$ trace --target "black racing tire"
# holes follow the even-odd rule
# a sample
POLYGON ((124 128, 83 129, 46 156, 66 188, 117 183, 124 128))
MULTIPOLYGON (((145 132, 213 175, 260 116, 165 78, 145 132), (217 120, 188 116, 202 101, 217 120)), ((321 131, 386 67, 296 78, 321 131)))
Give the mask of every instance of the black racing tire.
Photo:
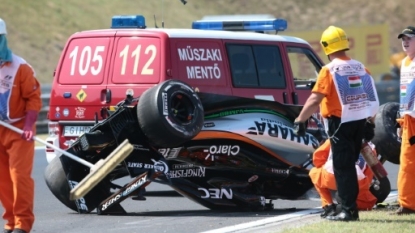
POLYGON ((376 204, 379 203, 383 202, 388 196, 390 193, 391 189, 391 185, 389 180, 388 177, 384 177, 379 180, 379 184, 378 187, 376 187, 372 184, 370 188, 370 192, 377 198, 377 200, 376 204))
POLYGON ((75 202, 69 199, 70 191, 71 190, 69 185, 61 162, 59 157, 55 157, 47 166, 44 172, 44 178, 46 183, 48 187, 52 193, 59 201, 72 210, 77 212, 78 210, 75 202))
POLYGON ((204 110, 201 102, 195 91, 189 86, 183 82, 175 80, 168 80, 160 84, 145 91, 140 98, 137 107, 137 115, 140 128, 149 140, 149 142, 155 146, 164 147, 176 147, 190 140, 198 134, 202 128, 204 119, 204 110))
MULTIPOLYGON (((388 196, 390 194, 391 188, 390 182, 388 178, 389 177, 383 177, 380 181, 379 179, 379 184, 376 188, 373 182, 369 189, 372 194, 377 198, 376 204, 379 203, 383 202, 388 196)), ((338 191, 335 191, 335 198, 338 204, 341 204, 341 200, 339 196, 338 195, 338 191)))
POLYGON ((400 164, 400 151, 401 143, 398 139, 396 124, 397 113, 399 110, 399 103, 393 102, 389 102, 380 106, 377 114, 375 118, 375 135, 372 141, 375 144, 377 153, 383 158, 392 163, 396 164, 400 164))

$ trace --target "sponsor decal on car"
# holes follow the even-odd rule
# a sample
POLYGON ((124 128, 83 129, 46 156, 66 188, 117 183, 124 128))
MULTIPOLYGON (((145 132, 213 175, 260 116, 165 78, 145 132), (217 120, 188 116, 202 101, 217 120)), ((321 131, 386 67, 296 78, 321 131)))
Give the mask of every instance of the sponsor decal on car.
POLYGON ((109 199, 105 200, 101 206, 98 208, 102 211, 104 211, 108 208, 113 204, 119 202, 120 202, 126 198, 132 193, 137 190, 143 185, 147 182, 147 173, 145 173, 140 176, 136 178, 136 180, 129 184, 125 187, 122 189, 117 192, 119 193, 114 193, 109 199))
POLYGON ((205 128, 208 128, 215 127, 215 123, 213 122, 205 122, 204 125, 205 128))
POLYGON ((299 136, 295 135, 292 128, 283 126, 283 125, 254 121, 255 126, 249 128, 247 134, 256 135, 267 135, 271 137, 281 138, 285 140, 295 141, 299 143, 303 143, 306 145, 311 145, 315 148, 319 147, 319 142, 314 137, 307 134, 304 136, 299 136))
POLYGON ((271 168, 270 168, 269 168, 264 169, 268 172, 280 175, 288 176, 290 174, 290 170, 288 169, 271 168))
POLYGON ((204 167, 198 167, 196 168, 192 168, 177 170, 170 170, 169 174, 167 175, 171 178, 175 178, 190 177, 205 177, 205 172, 206 168, 204 167))
POLYGON ((166 159, 171 158, 177 158, 177 155, 178 157, 180 151, 182 148, 180 147, 178 148, 162 148, 158 149, 158 152, 166 158, 166 159))
POLYGON ((228 198, 226 199, 231 199, 233 198, 233 194, 232 189, 226 188, 211 188, 207 189, 203 188, 198 188, 199 191, 201 191, 201 198, 206 199, 208 198, 213 199, 223 199, 223 197, 228 198))
POLYGON ((260 202, 261 206, 265 206, 266 204, 266 200, 264 196, 260 196, 260 202))
POLYGON ((172 167, 174 169, 182 169, 193 168, 194 166, 194 164, 173 164, 172 167))
POLYGON ((163 114, 165 116, 167 116, 169 112, 168 107, 168 97, 166 92, 163 92, 162 94, 162 98, 163 114))
POLYGON ((205 149, 204 152, 208 153, 206 157, 205 156, 205 160, 207 160, 210 158, 213 162, 215 159, 215 155, 220 155, 235 156, 239 154, 240 148, 238 145, 211 145, 209 149, 205 149))
POLYGON ((260 118, 261 121, 264 122, 270 123, 274 123, 278 125, 281 125, 287 127, 289 126, 284 123, 278 120, 274 119, 260 118))
MULTIPOLYGON (((88 212, 88 207, 87 207, 85 199, 82 197, 79 199, 75 200, 75 203, 78 209, 85 212, 88 212)), ((68 180, 68 182, 72 190, 75 186, 79 185, 77 181, 69 180, 68 180)))
POLYGON ((123 194, 121 195, 126 196, 133 192, 143 185, 147 179, 147 175, 144 176, 132 184, 128 187, 126 187, 128 188, 121 193, 123 194))
POLYGON ((132 144, 134 149, 135 150, 148 151, 151 149, 147 148, 146 148, 142 145, 136 144, 132 144))
POLYGON ((169 170, 168 165, 163 161, 157 161, 153 159, 152 160, 154 164, 149 164, 137 162, 129 162, 127 163, 127 167, 132 168, 137 168, 150 169, 154 169, 154 171, 159 172, 161 172, 167 174, 169 170))
POLYGON ((254 176, 251 176, 248 180, 249 183, 256 181, 259 177, 256 175, 252 175, 254 176))
POLYGON ((102 205, 101 210, 104 211, 112 204, 117 201, 122 197, 122 194, 117 194, 117 195, 113 197, 107 201, 102 205))

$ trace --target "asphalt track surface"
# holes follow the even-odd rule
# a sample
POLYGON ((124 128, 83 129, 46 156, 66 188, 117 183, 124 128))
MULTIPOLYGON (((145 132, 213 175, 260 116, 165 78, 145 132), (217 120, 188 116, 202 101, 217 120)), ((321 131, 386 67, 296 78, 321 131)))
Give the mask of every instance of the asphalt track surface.
MULTIPOLYGON (((124 215, 111 216, 103 215, 97 215, 95 211, 89 214, 79 214, 69 209, 59 202, 48 189, 44 181, 43 173, 47 163, 43 149, 37 149, 36 151, 33 175, 35 182, 35 214, 36 220, 32 232, 39 233, 82 233, 145 232, 149 233, 170 232, 178 233, 203 232, 265 232, 265 228, 259 231, 258 227, 269 225, 266 231, 272 231, 272 223, 300 216, 307 217, 311 212, 311 217, 320 210, 316 208, 320 205, 320 201, 288 201, 280 200, 274 201, 274 210, 261 212, 224 212, 212 211, 188 199, 178 195, 168 186, 152 183, 147 188, 147 201, 134 201, 130 199, 125 200, 121 204, 128 213, 124 215)), ((392 189, 396 189, 396 178, 398 166, 387 162, 385 165, 392 185, 392 189)), ((4 211, 0 205, 1 214, 4 211)), ((274 224, 276 229, 281 228, 274 224)))

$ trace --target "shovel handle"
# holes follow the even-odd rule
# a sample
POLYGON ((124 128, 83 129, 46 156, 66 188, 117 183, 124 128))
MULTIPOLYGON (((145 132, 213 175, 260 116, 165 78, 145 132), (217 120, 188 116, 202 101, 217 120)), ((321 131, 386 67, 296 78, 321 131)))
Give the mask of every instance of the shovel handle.
MULTIPOLYGON (((32 139, 42 144, 55 150, 72 159, 90 168, 91 168, 94 166, 93 164, 74 155, 58 147, 43 140, 36 136, 33 136, 32 139)), ((23 130, 20 129, 12 125, 0 120, 0 125, 1 125, 21 135, 22 133, 23 135, 23 130)))

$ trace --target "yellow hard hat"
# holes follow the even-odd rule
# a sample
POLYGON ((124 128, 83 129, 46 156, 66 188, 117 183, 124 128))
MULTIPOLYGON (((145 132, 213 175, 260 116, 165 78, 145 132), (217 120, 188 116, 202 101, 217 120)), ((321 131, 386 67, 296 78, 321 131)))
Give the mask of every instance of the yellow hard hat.
POLYGON ((349 48, 349 43, 348 38, 344 30, 338 27, 333 26, 329 26, 323 33, 320 42, 326 55, 329 55, 335 52, 343 50, 348 50, 349 48))

